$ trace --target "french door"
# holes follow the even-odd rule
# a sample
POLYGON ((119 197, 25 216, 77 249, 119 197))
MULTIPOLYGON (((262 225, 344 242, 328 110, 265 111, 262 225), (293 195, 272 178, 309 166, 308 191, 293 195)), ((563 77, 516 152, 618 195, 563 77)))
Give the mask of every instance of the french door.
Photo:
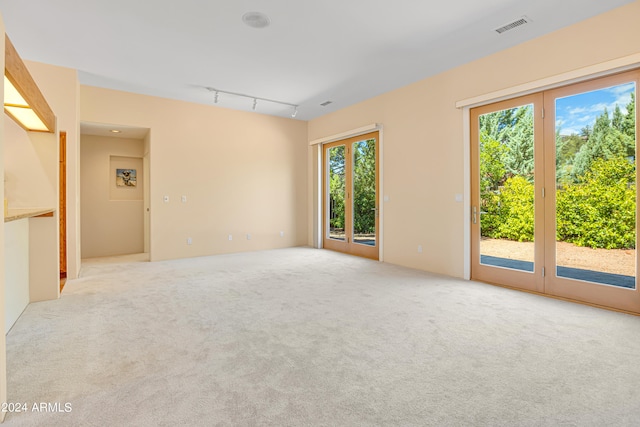
POLYGON ((544 203, 542 197, 534 197, 543 191, 543 147, 541 141, 543 126, 541 120, 533 120, 536 113, 541 114, 543 103, 542 94, 535 94, 473 109, 471 113, 472 163, 472 278, 479 280, 508 285, 532 291, 544 292, 543 270, 544 262, 544 238, 544 203))
POLYGON ((480 280, 633 312, 640 312, 640 295, 637 282, 638 257, 636 220, 638 216, 636 163, 638 110, 635 105, 640 74, 637 70, 475 108, 471 110, 472 198, 472 278, 480 280))
POLYGON ((329 249, 378 260, 379 254, 379 174, 378 131, 363 135, 323 145, 323 247, 329 249))

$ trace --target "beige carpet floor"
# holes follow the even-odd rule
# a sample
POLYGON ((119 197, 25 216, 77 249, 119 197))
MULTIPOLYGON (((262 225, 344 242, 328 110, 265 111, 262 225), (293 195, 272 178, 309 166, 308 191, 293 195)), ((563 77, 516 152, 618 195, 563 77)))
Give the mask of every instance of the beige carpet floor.
POLYGON ((296 248, 153 263, 125 259, 84 263, 81 279, 68 281, 60 300, 31 304, 7 336, 9 401, 28 404, 28 412, 7 414, 6 426, 611 426, 637 426, 640 422, 640 318, 478 283, 459 280, 321 250, 296 248), (33 412, 33 403, 50 403, 48 411, 33 412))

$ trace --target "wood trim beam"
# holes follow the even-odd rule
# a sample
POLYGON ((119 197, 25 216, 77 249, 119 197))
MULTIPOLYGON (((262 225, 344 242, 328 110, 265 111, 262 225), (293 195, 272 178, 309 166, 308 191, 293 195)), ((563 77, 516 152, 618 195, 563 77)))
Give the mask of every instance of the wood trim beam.
POLYGON ((49 130, 50 133, 54 133, 56 120, 54 112, 49 105, 30 74, 26 66, 18 54, 9 38, 5 33, 5 75, 28 104, 49 130))
POLYGON ((337 134, 313 140, 308 143, 312 146, 319 144, 324 144, 340 140, 362 135, 368 133, 373 132, 377 130, 381 130, 382 126, 378 123, 374 123, 359 128, 337 134))
POLYGON ((636 53, 631 55, 596 64, 545 78, 492 92, 455 102, 455 107, 460 109, 466 107, 476 107, 513 98, 556 88, 584 81, 619 73, 637 68, 640 64, 640 53, 636 53))

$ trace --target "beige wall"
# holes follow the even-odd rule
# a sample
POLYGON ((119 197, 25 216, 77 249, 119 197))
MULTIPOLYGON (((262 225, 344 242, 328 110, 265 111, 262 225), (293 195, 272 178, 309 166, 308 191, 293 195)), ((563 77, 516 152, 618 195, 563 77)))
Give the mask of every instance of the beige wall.
POLYGON ((5 162, 4 168, 5 190, 9 208, 51 208, 57 206, 58 153, 55 136, 49 133, 27 132, 5 114, 4 118, 5 140, 4 148, 5 162))
POLYGON ((5 267, 4 271, 5 285, 5 306, 5 326, 4 333, 8 332, 29 303, 30 298, 29 277, 29 219, 23 219, 21 220, 9 222, 4 224, 5 239, 4 245, 5 257, 5 267))
POLYGON ((144 216, 144 253, 150 253, 150 174, 150 132, 147 132, 144 139, 143 173, 143 192, 144 208, 143 212, 144 216))
POLYGON ((144 250, 143 239, 144 235, 143 222, 143 181, 142 158, 144 154, 144 144, 143 140, 81 135, 81 222, 82 258, 88 258, 138 253, 144 250), (137 170, 138 181, 136 187, 117 187, 115 178, 116 168, 133 168, 137 170))
MULTIPOLYGON (((6 363, 6 337, 3 332, 0 336, 0 403, 7 402, 7 386, 6 363)), ((5 279, 4 274, 0 274, 0 311, 0 331, 5 331, 5 314, 6 310, 5 291, 5 279)), ((0 120, 0 171, 2 176, 4 176, 4 147, 6 139, 4 133, 4 120, 0 120)), ((0 268, 4 273, 5 269, 5 252, 4 244, 5 240, 4 227, 0 227, 0 268)), ((0 69, 4 69, 5 50, 4 47, 5 37, 0 37, 0 69)), ((4 23, 0 15, 0 35, 5 33, 4 23)), ((4 100, 4 85, 0 89, 0 94, 4 100)), ((0 421, 4 420, 6 413, 0 412, 0 421)), ((4 184, 0 189, 0 192, 4 200, 4 184)))
POLYGON ((76 70, 30 61, 25 61, 26 65, 44 96, 56 115, 58 131, 67 131, 67 150, 66 154, 67 164, 67 269, 68 277, 72 279, 77 277, 80 269, 80 191, 79 168, 80 153, 79 146, 80 141, 79 118, 79 84, 76 70))
MULTIPOLYGON (((541 79, 640 52, 640 27, 636 22, 640 12, 640 1, 548 35, 322 117, 309 122, 308 140, 314 140, 373 123, 383 124, 383 143, 384 193, 390 200, 383 205, 384 231, 384 258, 388 262, 463 278, 465 272, 466 240, 464 229, 468 218, 465 211, 465 203, 456 202, 456 194, 464 194, 469 185, 464 178, 468 171, 465 165, 464 112, 454 107, 457 101, 541 79), (422 255, 417 250, 418 244, 424 248, 422 255)), ((310 187, 308 224, 313 224, 318 188, 310 187)), ((316 179, 313 167, 317 162, 315 147, 308 150, 309 180, 316 179)), ((314 229, 309 228, 309 244, 313 242, 314 229)))
POLYGON ((307 241, 306 184, 307 126, 305 122, 221 108, 91 87, 81 86, 81 121, 127 125, 150 129, 150 252, 152 260, 158 260, 304 245, 307 241), (163 201, 164 195, 169 196, 168 204, 163 201), (192 238, 192 245, 187 245, 187 238, 192 238), (234 240, 227 240, 230 233, 234 240), (187 201, 181 202, 183 194, 187 201))

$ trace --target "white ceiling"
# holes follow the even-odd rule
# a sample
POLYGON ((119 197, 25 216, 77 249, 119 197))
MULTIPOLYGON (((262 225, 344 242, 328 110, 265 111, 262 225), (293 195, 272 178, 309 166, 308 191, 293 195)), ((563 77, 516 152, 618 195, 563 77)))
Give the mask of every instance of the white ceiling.
MULTIPOLYGON (((628 3, 634 0, 345 0, 301 1, 283 0, 82 0, 0 0, 0 8, 9 36, 23 58, 77 69, 82 84, 213 105, 213 96, 205 86, 300 105, 297 119, 308 120, 419 80, 628 3), (271 25, 263 29, 250 28, 242 22, 241 15, 251 11, 263 12, 271 18, 271 25), (530 18, 531 23, 499 35, 493 30, 523 16, 530 18), (326 101, 334 101, 328 107, 319 106, 326 101)), ((253 100, 220 94, 219 106, 251 111, 253 100)), ((258 101, 256 112, 288 117, 293 108, 258 101)))

